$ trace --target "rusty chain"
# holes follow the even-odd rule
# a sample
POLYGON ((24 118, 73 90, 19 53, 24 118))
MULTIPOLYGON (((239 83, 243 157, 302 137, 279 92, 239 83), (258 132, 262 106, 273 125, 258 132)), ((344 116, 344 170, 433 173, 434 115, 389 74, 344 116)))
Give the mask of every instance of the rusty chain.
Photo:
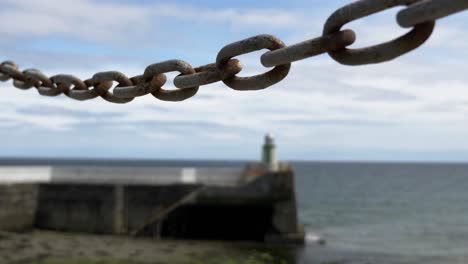
POLYGON ((192 97, 196 94, 200 86, 222 81, 230 88, 241 91, 265 89, 283 80, 289 73, 292 62, 327 53, 337 62, 347 65, 359 65, 379 63, 392 60, 417 48, 428 40, 434 29, 436 20, 468 9, 468 0, 360 0, 347 5, 334 12, 325 23, 322 36, 289 46, 274 36, 270 35, 259 35, 229 44, 220 50, 214 63, 194 68, 189 64, 181 60, 171 60, 149 65, 142 75, 130 77, 116 71, 96 73, 92 78, 84 81, 72 75, 56 75, 49 78, 37 69, 20 70, 16 62, 8 61, 0 63, 0 81, 7 81, 13 78, 13 86, 23 90, 34 88, 43 96, 57 96, 61 94, 76 100, 88 100, 100 97, 109 102, 116 103, 128 103, 136 97, 151 94, 158 99, 165 101, 182 101, 192 97), (399 38, 370 47, 358 49, 347 49, 357 40, 354 31, 348 29, 342 30, 344 25, 355 20, 401 5, 407 6, 396 15, 399 26, 413 29, 399 38), (261 64, 266 67, 274 67, 269 72, 249 77, 240 77, 236 75, 242 71, 242 64, 234 57, 263 49, 271 50, 261 55, 261 64), (167 90, 162 87, 167 81, 166 72, 176 71, 181 73, 174 79, 175 90, 167 90), (118 83, 114 88, 114 82, 118 83))

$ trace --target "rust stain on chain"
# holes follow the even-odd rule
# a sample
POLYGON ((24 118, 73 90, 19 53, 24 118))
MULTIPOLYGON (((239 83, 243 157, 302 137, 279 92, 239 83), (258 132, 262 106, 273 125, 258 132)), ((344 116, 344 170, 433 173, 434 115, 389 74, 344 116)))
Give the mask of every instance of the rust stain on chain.
MULTIPOLYGON (((380 63, 394 59, 417 48, 425 42, 431 35, 435 25, 435 21, 431 21, 416 26, 408 33, 396 39, 377 45, 365 48, 357 49, 345 49, 337 51, 329 51, 330 56, 337 61, 346 65, 359 65, 380 63)), ((345 6, 337 10, 329 17, 324 26, 323 35, 325 36, 332 33, 338 32, 342 26, 357 19, 363 18, 372 14, 386 10, 390 8, 402 5, 406 5, 417 2, 419 0, 361 0, 345 6)))
MULTIPOLYGON (((270 35, 260 35, 242 40, 228 45, 221 49, 217 56, 216 63, 218 70, 222 72, 226 71, 228 61, 233 57, 245 54, 262 49, 277 50, 285 47, 285 44, 280 40, 274 36, 270 35)), ((227 86, 235 90, 240 90, 244 91, 249 90, 257 90, 264 89, 277 83, 285 78, 289 72, 292 63, 287 63, 285 64, 276 66, 276 67, 268 72, 259 75, 248 77, 240 77, 234 76, 224 80, 223 81, 227 86)))

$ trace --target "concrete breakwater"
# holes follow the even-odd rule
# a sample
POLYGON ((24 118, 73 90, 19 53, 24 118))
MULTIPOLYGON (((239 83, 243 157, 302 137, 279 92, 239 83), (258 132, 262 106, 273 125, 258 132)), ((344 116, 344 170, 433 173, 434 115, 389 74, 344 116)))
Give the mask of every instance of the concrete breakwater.
POLYGON ((33 184, 22 184, 4 185, 0 184, 0 230, 13 231, 20 231, 32 228, 35 223, 35 215, 37 207, 38 195, 38 186, 33 184))
POLYGON ((251 163, 245 169, 221 168, 186 168, 78 166, 0 166, 0 230, 13 231, 36 229, 99 234, 111 234, 178 239, 241 240, 286 243, 301 243, 305 240, 302 228, 298 223, 294 185, 294 174, 292 168, 286 164, 280 164, 278 170, 272 172, 261 163, 251 163))

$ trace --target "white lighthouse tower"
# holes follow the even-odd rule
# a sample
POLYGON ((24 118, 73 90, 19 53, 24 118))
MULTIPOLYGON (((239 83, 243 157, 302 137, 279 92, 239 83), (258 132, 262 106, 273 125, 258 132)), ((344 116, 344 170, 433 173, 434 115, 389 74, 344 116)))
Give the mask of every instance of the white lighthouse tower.
POLYGON ((278 162, 276 158, 276 148, 273 137, 270 133, 265 136, 265 140, 262 151, 262 161, 267 167, 269 171, 278 171, 278 162))

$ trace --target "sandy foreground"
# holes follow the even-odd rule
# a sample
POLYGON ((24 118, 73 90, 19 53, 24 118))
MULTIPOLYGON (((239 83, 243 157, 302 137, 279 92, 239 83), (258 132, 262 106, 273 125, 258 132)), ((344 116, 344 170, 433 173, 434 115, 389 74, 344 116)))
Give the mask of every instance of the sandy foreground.
POLYGON ((166 263, 177 262, 192 259, 201 259, 214 256, 219 257, 235 257, 262 252, 261 246, 256 244, 236 243, 208 242, 186 241, 164 241, 148 239, 134 238, 114 236, 79 234, 75 234, 39 231, 24 234, 4 233, 0 232, 0 264, 23 263, 44 259, 103 259, 130 260, 134 262, 149 263, 166 263))

